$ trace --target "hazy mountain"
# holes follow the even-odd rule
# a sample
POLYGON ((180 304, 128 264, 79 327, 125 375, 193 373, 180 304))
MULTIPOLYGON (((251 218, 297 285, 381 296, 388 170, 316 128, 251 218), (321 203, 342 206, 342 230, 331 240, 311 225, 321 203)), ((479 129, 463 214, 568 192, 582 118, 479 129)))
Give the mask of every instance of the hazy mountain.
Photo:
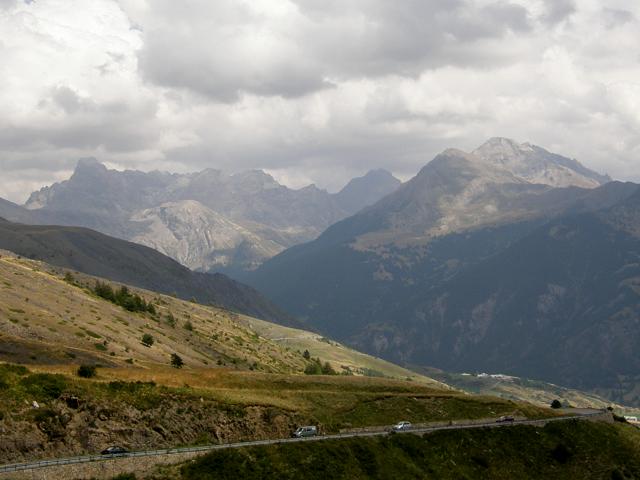
POLYGON ((70 179, 42 189, 32 194, 24 206, 33 213, 0 207, 0 215, 5 212, 8 219, 29 223, 49 223, 84 226, 115 236, 153 247, 192 268, 200 270, 231 269, 251 269, 288 247, 315 238, 330 225, 393 191, 400 182, 387 172, 378 170, 354 180, 337 194, 333 195, 312 185, 296 190, 285 187, 263 171, 255 170, 229 175, 213 169, 190 174, 109 170, 95 159, 81 159, 70 179))
POLYGON ((287 325, 296 326, 301 325, 253 289, 221 274, 210 274, 193 272, 166 256, 150 248, 108 236, 85 228, 71 227, 22 225, 0 220, 0 248, 30 258, 93 275, 190 300, 194 299, 203 304, 214 304, 249 315, 287 325))
POLYGON ((352 179, 342 190, 335 195, 335 199, 343 210, 351 214, 355 213, 367 206, 372 205, 385 196, 394 191, 398 188, 401 182, 385 169, 378 169, 369 171, 366 175, 352 179))
MULTIPOLYGON (((497 165, 491 158, 449 149, 424 167, 418 175, 373 206, 328 228, 316 241, 294 247, 266 262, 256 271, 241 277, 293 313, 330 335, 396 361, 457 370, 476 369, 505 372, 587 388, 603 387, 611 395, 612 374, 628 375, 631 370, 640 374, 640 365, 627 360, 635 333, 624 339, 619 332, 632 327, 630 318, 639 311, 636 266, 640 254, 637 200, 638 185, 611 182, 594 189, 571 186, 559 189, 538 180, 556 178, 555 172, 565 169, 573 173, 562 176, 582 185, 585 178, 598 179, 598 175, 559 156, 544 153, 548 165, 528 180, 519 165, 521 152, 497 165), (587 365, 587 354, 578 354, 579 349, 594 356, 587 365)), ((538 156, 545 150, 531 146, 538 156)))

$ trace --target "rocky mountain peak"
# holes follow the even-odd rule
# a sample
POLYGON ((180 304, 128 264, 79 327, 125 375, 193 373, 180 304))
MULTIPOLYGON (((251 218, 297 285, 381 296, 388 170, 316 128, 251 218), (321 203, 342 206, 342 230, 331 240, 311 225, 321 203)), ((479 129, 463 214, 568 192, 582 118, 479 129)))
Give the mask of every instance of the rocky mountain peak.
POLYGON ((495 137, 490 139, 471 153, 488 166, 505 169, 514 175, 530 183, 547 185, 560 188, 574 186, 584 188, 595 188, 611 180, 608 176, 599 174, 585 167, 576 160, 552 153, 540 147, 527 143, 520 144, 510 138, 495 137))
POLYGON ((73 176, 98 175, 107 172, 108 170, 106 166, 93 157, 87 157, 85 158, 80 158, 77 163, 73 176))
POLYGON ((274 189, 282 187, 271 175, 260 169, 254 169, 234 174, 230 178, 231 182, 234 186, 242 188, 244 190, 252 190, 257 191, 274 189))
POLYGON ((388 171, 384 169, 369 170, 364 176, 352 179, 341 191, 336 194, 336 199, 341 208, 350 214, 355 213, 365 207, 371 205, 382 198, 396 190, 402 182, 396 178, 388 171))

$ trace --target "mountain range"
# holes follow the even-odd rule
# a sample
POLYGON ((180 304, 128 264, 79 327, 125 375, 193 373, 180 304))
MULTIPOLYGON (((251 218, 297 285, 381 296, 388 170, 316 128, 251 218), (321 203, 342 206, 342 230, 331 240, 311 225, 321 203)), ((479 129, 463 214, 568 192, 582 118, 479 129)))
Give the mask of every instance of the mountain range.
MULTIPOLYGON (((183 175, 155 172, 113 171, 93 160, 82 160, 69 180, 34 192, 24 207, 0 201, 0 215, 23 223, 83 225, 156 248, 190 267, 202 270, 228 269, 235 278, 252 286, 308 327, 362 350, 414 368, 429 366, 451 371, 490 371, 532 378, 597 392, 622 403, 640 404, 640 365, 634 351, 639 339, 640 303, 640 185, 616 182, 570 159, 528 143, 521 144, 505 138, 492 138, 470 153, 451 148, 438 155, 404 185, 380 169, 352 181, 340 192, 332 195, 313 186, 291 191, 260 170, 229 176, 215 170, 183 175)), ((140 286, 222 305, 291 326, 297 322, 250 289, 219 275, 220 286, 212 286, 211 276, 193 272, 164 257, 136 264, 134 277, 123 276, 132 261, 111 265, 111 255, 102 255, 101 243, 114 244, 115 239, 99 238, 85 230, 80 241, 58 226, 52 243, 59 253, 47 256, 28 251, 34 235, 28 228, 49 232, 50 227, 30 227, 4 223, 23 237, 3 247, 30 256, 61 265, 140 286), (93 258, 78 267, 76 249, 93 258), (181 272, 166 279, 164 270, 181 272)))
POLYGON ((406 365, 429 365, 451 371, 491 371, 538 379, 603 393, 617 400, 639 404, 640 365, 635 349, 640 341, 640 185, 611 181, 574 161, 532 145, 495 137, 471 153, 450 149, 435 157, 415 177, 372 206, 330 227, 317 240, 291 248, 264 263, 259 269, 239 277, 315 328, 361 349, 406 365))
POLYGON ((109 170, 96 159, 80 159, 73 174, 68 180, 45 187, 31 195, 23 207, 4 201, 0 205, 0 216, 12 221, 34 224, 51 224, 88 227, 106 234, 152 247, 194 270, 211 271, 251 269, 290 246, 313 239, 330 225, 375 202, 398 187, 401 182, 385 170, 375 170, 362 177, 353 180, 335 195, 311 185, 296 191, 284 186, 263 171, 255 170, 230 175, 211 169, 189 174, 109 170))

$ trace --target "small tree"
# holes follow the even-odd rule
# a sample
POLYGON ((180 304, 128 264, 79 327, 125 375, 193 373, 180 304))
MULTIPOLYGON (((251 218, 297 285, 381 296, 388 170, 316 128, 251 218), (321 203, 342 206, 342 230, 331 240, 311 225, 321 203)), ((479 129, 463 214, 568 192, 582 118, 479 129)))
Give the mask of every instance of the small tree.
POLYGON ((562 406, 561 402, 557 399, 554 399, 551 403, 551 408, 556 409, 558 409, 562 407, 562 406))
POLYGON ((333 368, 329 362, 325 362, 323 366, 322 367, 322 374, 325 375, 337 375, 337 373, 333 368))
POLYGON ((172 352, 171 357, 171 366, 175 368, 181 368, 184 364, 183 360, 182 359, 178 354, 172 352))
POLYGON ((193 329, 194 329, 192 324, 191 321, 188 321, 183 325, 184 329, 185 329, 189 331, 193 331, 193 329))
POLYGON ((155 341, 152 335, 147 333, 146 333, 142 336, 141 343, 144 345, 148 347, 151 347, 154 343, 155 341))
POLYGON ((76 374, 80 377, 87 378, 91 378, 96 376, 96 367, 92 365, 81 365, 78 369, 76 374))
POLYGON ((303 353, 303 358, 306 360, 310 360, 311 356, 309 351, 307 350, 306 349, 303 353))

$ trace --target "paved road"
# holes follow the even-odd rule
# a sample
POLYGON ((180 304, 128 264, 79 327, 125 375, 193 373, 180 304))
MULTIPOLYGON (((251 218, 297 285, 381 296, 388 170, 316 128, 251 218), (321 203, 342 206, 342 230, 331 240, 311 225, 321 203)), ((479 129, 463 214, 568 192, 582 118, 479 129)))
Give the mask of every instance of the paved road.
MULTIPOLYGON (((201 452, 233 448, 240 448, 251 446, 304 442, 322 441, 332 439, 338 439, 360 437, 369 437, 389 435, 387 430, 380 431, 349 433, 303 438, 295 438, 264 440, 202 446, 138 451, 112 455, 92 455, 45 460, 25 463, 8 464, 0 466, 0 474, 5 473, 43 468, 47 467, 109 460, 117 458, 168 455, 195 452, 201 452)), ((485 423, 463 424, 417 428, 410 430, 405 433, 421 434, 444 430, 452 430, 494 427, 508 427, 516 425, 543 425, 550 422, 573 420, 587 420, 591 417, 601 415, 607 411, 591 411, 579 415, 533 420, 519 420, 499 423, 494 421, 485 423)))

